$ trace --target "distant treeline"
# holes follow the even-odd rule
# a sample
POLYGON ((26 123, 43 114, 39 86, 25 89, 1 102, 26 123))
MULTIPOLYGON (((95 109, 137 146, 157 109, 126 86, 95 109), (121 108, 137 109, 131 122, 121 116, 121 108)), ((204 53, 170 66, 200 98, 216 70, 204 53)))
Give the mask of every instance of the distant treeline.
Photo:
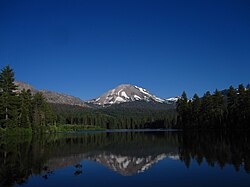
POLYGON ((56 114, 57 118, 57 123, 62 124, 68 124, 85 125, 98 126, 102 128, 109 129, 131 129, 154 128, 171 128, 175 124, 176 120, 176 110, 162 110, 140 109, 136 108, 132 109, 124 108, 115 108, 93 109, 84 109, 79 106, 75 106, 56 104, 51 104, 56 114))
POLYGON ((211 92, 206 92, 202 98, 199 98, 196 93, 191 100, 188 99, 186 94, 187 93, 183 92, 182 97, 178 100, 177 107, 178 116, 177 121, 177 126, 184 129, 188 128, 203 129, 226 129, 224 128, 233 129, 243 129, 250 128, 250 88, 249 83, 246 89, 241 83, 236 90, 232 85, 228 90, 223 90, 224 96, 221 91, 216 90, 213 95, 209 93, 211 92))

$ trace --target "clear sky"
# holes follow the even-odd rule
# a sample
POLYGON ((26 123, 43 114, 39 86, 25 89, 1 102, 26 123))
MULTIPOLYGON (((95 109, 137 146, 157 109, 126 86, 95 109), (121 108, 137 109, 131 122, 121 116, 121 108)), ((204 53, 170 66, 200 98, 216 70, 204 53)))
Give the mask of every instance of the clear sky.
POLYGON ((154 0, 150 1, 144 0, 116 0, 112 1, 106 0, 78 0, 60 0, 56 1, 50 0, 0 0, 0 68, 8 64, 16 71, 16 79, 29 83, 39 89, 46 89, 69 94, 85 99, 95 98, 104 92, 123 83, 129 83, 143 87, 160 97, 165 98, 180 95, 184 89, 190 97, 195 93, 202 94, 207 90, 212 91, 229 87, 230 85, 237 86, 241 83, 245 84, 249 83, 250 77, 250 0, 207 0, 203 1, 179 0, 154 0))

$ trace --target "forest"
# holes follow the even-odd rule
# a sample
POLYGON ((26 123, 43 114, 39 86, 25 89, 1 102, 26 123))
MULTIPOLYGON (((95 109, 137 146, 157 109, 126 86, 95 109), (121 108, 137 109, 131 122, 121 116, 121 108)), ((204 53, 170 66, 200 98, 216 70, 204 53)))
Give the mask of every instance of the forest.
POLYGON ((53 108, 56 114, 57 118, 57 122, 60 124, 81 125, 85 125, 98 126, 105 129, 131 129, 154 128, 171 128, 174 124, 176 120, 176 114, 175 110, 157 110, 147 109, 129 108, 131 109, 125 108, 113 108, 91 109, 84 109, 79 106, 75 106, 56 104, 52 104, 52 108, 53 108))
POLYGON ((248 129, 250 126, 250 88, 249 83, 245 88, 243 84, 240 84, 236 90, 232 85, 229 89, 221 91, 217 90, 212 94, 208 91, 200 99, 196 93, 192 99, 188 99, 184 90, 182 97, 178 100, 177 105, 177 111, 178 115, 177 120, 177 124, 178 128, 187 129, 187 128, 204 129, 248 129))
POLYGON ((6 66, 2 71, 0 75, 0 133, 7 129, 14 132, 18 131, 18 127, 23 129, 19 133, 23 132, 24 128, 28 132, 40 131, 44 126, 55 123, 56 116, 51 107, 46 101, 41 93, 37 93, 33 95, 31 94, 30 90, 25 90, 19 91, 14 83, 15 79, 14 78, 14 73, 10 66, 6 66))

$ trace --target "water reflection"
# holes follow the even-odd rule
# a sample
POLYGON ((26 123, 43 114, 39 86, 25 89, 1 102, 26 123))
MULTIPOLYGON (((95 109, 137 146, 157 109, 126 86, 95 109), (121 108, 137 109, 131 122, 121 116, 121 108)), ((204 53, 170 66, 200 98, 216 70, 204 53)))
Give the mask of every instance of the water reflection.
POLYGON ((55 173, 59 169, 68 166, 74 166, 74 176, 79 176, 83 174, 84 165, 80 164, 82 160, 90 160, 98 163, 124 176, 131 176, 148 170, 162 159, 171 159, 178 160, 184 164, 188 168, 193 160, 200 164, 205 161, 211 167, 219 165, 222 169, 227 165, 233 165, 238 172, 242 166, 245 172, 250 172, 250 137, 248 132, 192 132, 127 132, 80 134, 67 134, 69 135, 58 134, 20 138, 0 139, 0 186, 12 186, 15 184, 21 184, 26 182, 31 175, 38 174, 45 180, 49 180, 55 173))

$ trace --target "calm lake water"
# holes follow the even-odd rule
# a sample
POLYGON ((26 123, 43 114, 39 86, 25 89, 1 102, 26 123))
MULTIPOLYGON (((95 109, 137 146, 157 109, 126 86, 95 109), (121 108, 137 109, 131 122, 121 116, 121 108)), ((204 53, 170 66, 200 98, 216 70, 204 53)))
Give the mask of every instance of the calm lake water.
POLYGON ((122 186, 126 187, 135 186, 221 186, 250 186, 250 134, 247 132, 201 132, 155 131, 153 132, 147 131, 145 132, 106 132, 67 134, 55 134, 43 136, 27 137, 20 139, 11 138, 7 139, 0 139, 0 186, 65 186, 122 186))

